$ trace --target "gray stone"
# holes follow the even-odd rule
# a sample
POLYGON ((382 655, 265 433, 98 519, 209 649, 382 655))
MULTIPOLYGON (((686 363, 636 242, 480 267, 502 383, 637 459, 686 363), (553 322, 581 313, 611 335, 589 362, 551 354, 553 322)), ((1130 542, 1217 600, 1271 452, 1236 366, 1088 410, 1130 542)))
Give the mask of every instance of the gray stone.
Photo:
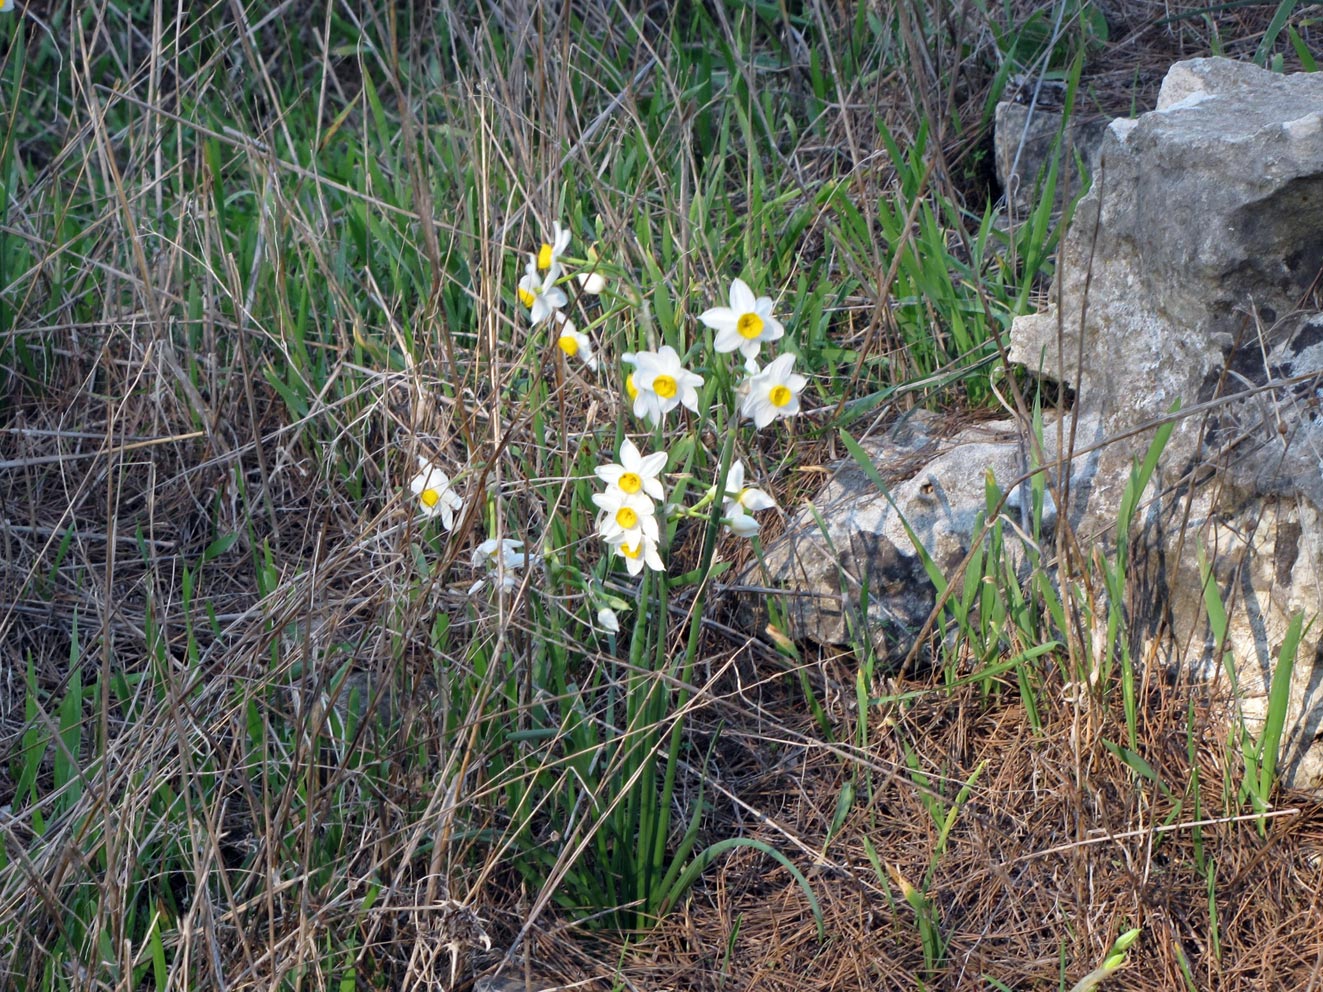
MULTIPOLYGON (((1090 173, 1108 122, 1101 119, 1064 121, 1063 112, 1042 106, 1003 101, 997 104, 994 115, 994 153, 996 174, 1014 218, 1022 220, 1038 203, 1040 182, 1047 174, 1059 136, 1058 180, 1067 183, 1066 199, 1075 199, 1090 173)), ((1060 201, 1059 189, 1055 198, 1060 201)))
MULTIPOLYGON (((1166 415, 1177 400, 1187 407, 1211 396, 1234 346, 1255 341, 1256 322, 1268 328, 1297 305, 1323 265, 1323 75, 1282 76, 1222 59, 1202 59, 1174 65, 1160 94, 1158 109, 1134 121, 1113 121, 1103 143, 1092 190, 1079 204, 1058 265, 1063 308, 1015 319, 1011 337, 1010 359, 1076 389, 1082 411, 1099 415, 1102 437, 1117 438, 1166 415)), ((1106 530, 1137 445, 1115 444, 1102 453, 1095 513, 1081 524, 1106 530)), ((1201 420, 1182 419, 1167 450, 1165 482, 1185 471, 1200 446, 1201 420)))
POLYGON ((1099 426, 1097 473, 1076 527, 1086 540, 1108 534, 1133 461, 1143 453, 1157 424, 1178 402, 1183 412, 1163 455, 1142 522, 1142 553, 1135 560, 1132 616, 1146 624, 1170 663, 1213 676, 1225 667, 1213 654, 1204 593, 1205 575, 1214 580, 1230 614, 1227 641, 1243 714, 1253 734, 1262 728, 1268 692, 1287 627, 1297 612, 1310 622, 1293 673, 1283 772, 1289 785, 1323 786, 1323 748, 1314 747, 1323 717, 1319 614, 1323 611, 1323 421, 1319 413, 1323 344, 1323 314, 1296 311, 1323 270, 1323 75, 1281 75, 1217 58, 1175 64, 1163 84, 1156 110, 1133 121, 1114 121, 1103 141, 1092 190, 1080 203, 1063 249, 1059 270, 1061 308, 1017 319, 1012 330, 1011 359, 1075 388, 1080 412, 1099 426))
MULTIPOLYGON (((860 466, 849 460, 839 467, 825 488, 792 518, 783 536, 769 546, 764 557, 765 574, 746 573, 745 581, 784 588, 791 636, 827 644, 859 644, 867 637, 879 658, 897 662, 905 656, 935 606, 936 591, 911 538, 911 532, 943 575, 952 575, 967 554, 980 517, 988 514, 988 474, 1001 491, 1013 486, 1000 513, 1014 525, 1007 530, 1006 548, 1016 562, 1021 559, 1021 535, 1028 536, 1029 487, 1016 484, 1034 463, 1029 439, 1010 421, 985 422, 950 431, 937 416, 918 411, 901 422, 889 435, 861 441, 888 490, 883 494, 860 466)), ((1048 492, 1040 519, 1044 533, 1055 527, 1056 509, 1048 492)), ((1090 468, 1086 458, 1076 463, 1075 488, 1084 488, 1090 468)), ((1049 436, 1043 458, 1055 462, 1055 448, 1049 436)))

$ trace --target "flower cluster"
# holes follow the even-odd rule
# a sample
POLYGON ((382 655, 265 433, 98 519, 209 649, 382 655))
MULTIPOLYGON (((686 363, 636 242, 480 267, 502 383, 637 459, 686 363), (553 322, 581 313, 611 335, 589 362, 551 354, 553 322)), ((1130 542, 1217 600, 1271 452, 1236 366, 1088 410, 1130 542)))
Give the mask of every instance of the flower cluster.
POLYGON ((664 500, 664 492, 659 475, 668 460, 666 452, 657 452, 644 457, 633 442, 627 439, 621 445, 620 462, 597 467, 594 472, 607 486, 604 492, 594 494, 593 501, 598 508, 597 531, 613 551, 624 558, 630 575, 636 575, 646 566, 659 571, 664 568, 658 550, 660 534, 655 501, 664 500))
MULTIPOLYGON (((755 485, 746 485, 746 463, 734 455, 735 436, 727 433, 722 464, 728 467, 693 507, 669 505, 662 477, 670 457, 664 449, 645 455, 631 439, 623 440, 616 461, 594 469, 604 488, 591 497, 597 512, 595 528, 612 555, 622 558, 630 575, 665 570, 661 549, 666 537, 664 521, 679 516, 710 519, 720 499, 719 520, 730 534, 753 539, 761 530, 756 514, 777 507, 773 498, 755 485)), ((795 356, 787 352, 759 366, 762 350, 785 337, 786 329, 774 314, 772 298, 758 295, 741 279, 733 280, 726 305, 703 310, 697 320, 714 333, 710 340, 717 355, 738 355, 741 361, 731 409, 731 421, 751 420, 756 430, 797 414, 807 379, 794 371, 795 356)), ((571 280, 563 259, 572 235, 557 221, 550 236, 535 253, 529 253, 515 292, 532 328, 552 327, 559 350, 597 369, 593 343, 564 312, 569 300, 565 287, 571 280)), ((656 349, 626 353, 621 358, 630 371, 624 385, 634 416, 660 429, 668 415, 682 406, 695 415, 703 415, 713 389, 706 378, 685 366, 685 357, 665 343, 656 349)), ((488 585, 509 591, 519 583, 521 570, 541 561, 541 556, 525 551, 520 541, 493 538, 480 544, 471 554, 476 577, 471 594, 488 585)), ((445 471, 425 458, 419 458, 419 471, 409 485, 424 516, 437 517, 448 532, 464 504, 445 471)), ((605 288, 590 250, 588 271, 573 273, 582 292, 599 293, 605 288)), ((604 605, 598 614, 598 627, 611 634, 619 630, 615 610, 604 605)), ((716 384, 727 383, 727 376, 717 369, 716 384)))
MULTIPOLYGON (((554 221, 552 239, 542 243, 536 254, 529 254, 524 274, 517 286, 517 298, 529 312, 530 325, 535 328, 547 322, 554 327, 558 347, 567 357, 577 357, 590 369, 595 371, 598 364, 590 337, 579 330, 563 309, 568 304, 568 297, 561 285, 567 275, 561 259, 570 242, 571 235, 569 230, 554 221)), ((579 272, 577 278, 582 291, 591 295, 599 294, 606 287, 603 277, 595 271, 579 272)))
POLYGON ((701 314, 698 319, 716 332, 714 347, 718 353, 740 352, 743 356, 748 377, 737 390, 740 400, 739 412, 742 418, 753 420, 757 429, 761 429, 779 417, 790 417, 799 412, 799 394, 807 383, 806 377, 793 372, 794 354, 783 354, 763 369, 758 368, 757 358, 762 345, 784 337, 784 327, 772 314, 771 297, 757 297, 743 280, 736 278, 729 293, 729 306, 712 308, 701 314))
MULTIPOLYGON (((800 410, 799 396, 808 380, 794 371, 794 354, 783 354, 761 369, 757 361, 763 345, 782 339, 786 329, 774 315, 771 297, 757 297, 744 280, 736 279, 731 286, 728 306, 710 308, 699 315, 699 321, 715 332, 713 346, 718 354, 740 353, 745 376, 736 389, 739 419, 751 419, 759 430, 778 418, 794 416, 800 410)), ((624 558, 630 574, 639 574, 645 566, 660 571, 664 568, 659 549, 662 531, 657 519, 657 505, 666 499, 659 475, 668 460, 664 451, 643 457, 632 441, 623 442, 619 462, 595 469, 608 488, 592 497, 598 509, 597 531, 611 549, 624 558)), ((687 369, 675 348, 665 344, 657 350, 625 353, 621 360, 632 369, 624 384, 634 415, 660 428, 667 414, 681 406, 696 414, 702 413, 699 391, 705 386, 705 377, 687 369)), ((757 535, 761 526, 752 514, 777 506, 772 497, 759 488, 745 485, 745 464, 736 458, 719 484, 722 492, 722 522, 729 532, 748 539, 757 535)), ((719 495, 715 485, 698 506, 685 510, 669 506, 668 512, 697 516, 719 495)))

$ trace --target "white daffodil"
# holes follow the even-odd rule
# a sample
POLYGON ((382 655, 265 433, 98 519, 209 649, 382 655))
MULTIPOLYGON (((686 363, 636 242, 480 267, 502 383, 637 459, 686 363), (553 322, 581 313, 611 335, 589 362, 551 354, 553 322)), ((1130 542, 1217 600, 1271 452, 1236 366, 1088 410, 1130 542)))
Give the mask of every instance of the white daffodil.
POLYGON ((557 345, 566 356, 579 358, 591 370, 596 371, 598 364, 589 336, 579 331, 573 322, 558 310, 553 315, 553 321, 558 329, 557 345))
POLYGON ((488 539, 479 544, 472 553, 471 560, 473 568, 485 568, 487 574, 475 582, 470 588, 470 595, 479 590, 489 578, 495 576, 495 583, 508 592, 513 590, 519 581, 518 570, 536 564, 541 556, 523 551, 523 541, 508 539, 488 539))
POLYGON ((761 489, 744 486, 745 470, 742 460, 736 459, 731 465, 727 475, 723 500, 724 523, 731 532, 741 537, 752 537, 759 532, 759 524, 749 513, 776 507, 774 499, 761 489))
POLYGON ((579 272, 576 277, 583 292, 589 295, 600 295, 606 287, 606 279, 601 273, 594 271, 592 272, 579 272))
POLYGON ((606 286, 606 278, 596 270, 599 257, 596 246, 589 246, 587 253, 588 265, 588 271, 580 271, 576 276, 581 289, 586 294, 595 296, 601 294, 606 286))
POLYGON ((746 471, 741 459, 735 459, 730 466, 726 478, 724 501, 728 507, 735 503, 745 509, 754 511, 774 508, 776 504, 773 498, 760 488, 744 486, 746 471))
POLYGON ((454 513, 462 508, 463 504, 461 497, 452 489, 449 477, 445 472, 423 457, 418 456, 419 471, 410 484, 411 491, 418 499, 421 510, 428 517, 439 515, 444 529, 448 531, 454 527, 454 513))
POLYGON ((625 439, 622 443, 620 451, 620 462, 597 467, 595 471, 596 475, 610 486, 627 495, 633 495, 642 492, 658 502, 664 500, 664 490, 658 474, 665 468, 668 459, 667 452, 656 452, 644 458, 631 440, 625 439))
POLYGON ((727 508, 727 514, 722 521, 728 531, 742 538, 751 538, 757 535, 760 529, 760 523, 736 503, 733 508, 727 508))
POLYGON ((740 404, 740 416, 754 420, 756 428, 761 429, 778 417, 791 417, 800 411, 799 394, 807 384, 807 379, 802 375, 793 372, 794 354, 783 354, 762 370, 754 373, 741 387, 742 396, 740 404))
POLYGON ((609 542, 614 552, 625 558, 627 569, 630 575, 638 575, 645 566, 657 571, 664 571, 665 566, 659 554, 657 540, 644 536, 636 542, 622 540, 609 542))
MULTIPOLYGON (((636 404, 639 396, 639 392, 635 382, 634 373, 630 372, 627 376, 624 384, 627 397, 631 404, 636 404)), ((633 366, 637 366, 637 355, 634 353, 622 353, 621 360, 626 364, 633 366)), ((636 408, 635 410, 635 416, 644 416, 636 408)))
POLYGON ((747 360, 756 357, 763 342, 770 342, 783 337, 784 327, 772 314, 772 301, 770 297, 755 297, 749 286, 743 280, 736 278, 732 284, 729 296, 729 306, 712 308, 701 314, 699 320, 717 332, 714 343, 715 350, 721 354, 739 350, 747 360))
POLYGON ((741 459, 735 459, 730 466, 726 480, 724 502, 724 508, 728 513, 737 505, 741 510, 756 511, 775 508, 777 504, 766 492, 758 488, 744 486, 745 468, 741 459))
POLYGON ((558 279, 561 268, 559 261, 560 257, 568 246, 571 236, 571 232, 556 221, 553 225, 553 235, 550 243, 546 242, 542 243, 536 258, 536 269, 540 272, 555 272, 558 279))
POLYGON ((614 634, 620 632, 620 626, 618 617, 615 611, 608 607, 603 607, 596 613, 597 625, 607 632, 614 634))
POLYGON ((627 392, 632 388, 633 412, 637 417, 650 419, 654 425, 659 424, 666 413, 682 404, 697 414, 698 410, 697 388, 703 386, 703 376, 685 370, 676 351, 670 345, 664 345, 656 352, 641 352, 623 355, 623 359, 636 367, 627 383, 627 392))
POLYGON ((610 543, 622 541, 636 546, 644 537, 655 542, 659 539, 659 529, 652 500, 644 493, 627 494, 614 487, 603 493, 594 494, 592 498, 600 510, 596 527, 601 536, 610 543))
POLYGON ((485 566, 492 568, 500 567, 508 569, 518 569, 537 562, 541 556, 530 554, 522 550, 524 542, 511 539, 488 539, 479 544, 472 553, 471 562, 474 568, 485 566))
POLYGON ((566 293, 556 283, 560 276, 560 269, 558 264, 553 265, 544 275, 539 275, 536 258, 530 255, 524 274, 519 283, 517 292, 520 302, 531 311, 531 322, 533 326, 539 325, 567 303, 566 293))

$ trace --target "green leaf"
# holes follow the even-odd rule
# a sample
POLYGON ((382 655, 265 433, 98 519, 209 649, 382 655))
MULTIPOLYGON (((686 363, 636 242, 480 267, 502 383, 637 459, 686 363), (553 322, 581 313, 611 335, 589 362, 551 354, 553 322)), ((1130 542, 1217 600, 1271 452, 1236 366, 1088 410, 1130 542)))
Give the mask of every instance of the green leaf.
POLYGON ((1260 775, 1259 780, 1259 796, 1265 803, 1271 792, 1279 759, 1280 745, 1289 708, 1293 669, 1303 630, 1303 614, 1297 612, 1291 619, 1272 674, 1268 705, 1259 752, 1260 775))

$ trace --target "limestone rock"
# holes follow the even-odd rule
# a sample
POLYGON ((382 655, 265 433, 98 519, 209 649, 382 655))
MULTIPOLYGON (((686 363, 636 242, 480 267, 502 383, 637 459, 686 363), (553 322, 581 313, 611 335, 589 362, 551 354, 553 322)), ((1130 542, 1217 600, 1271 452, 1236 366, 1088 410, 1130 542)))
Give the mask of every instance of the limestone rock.
POLYGON ((1090 174, 1107 122, 1100 119, 1064 122, 1063 112, 1040 105, 1031 106, 1016 102, 1002 101, 996 105, 994 117, 994 150, 996 175, 1016 218, 1022 220, 1037 204, 1036 188, 1051 163, 1053 147, 1061 135, 1061 151, 1057 175, 1067 183, 1067 199, 1074 199, 1086 178, 1078 166, 1083 165, 1085 172, 1090 174))
MULTIPOLYGON (((1134 121, 1114 121, 1103 140, 1092 189, 1079 205, 1059 263, 1063 306, 1014 321, 1010 357, 1030 369, 1075 387, 1083 410, 1098 414, 1103 437, 1116 437, 1164 416, 1178 400, 1187 408, 1213 395, 1233 346, 1253 344, 1259 331, 1293 310, 1323 266, 1323 74, 1284 76, 1221 59, 1201 59, 1175 65, 1164 82, 1157 110, 1134 121)), ((1100 490, 1090 502, 1096 512, 1082 523, 1104 530, 1127 476, 1135 445, 1119 444, 1106 449, 1100 460, 1100 490)), ((1168 449, 1166 482, 1185 469, 1198 452, 1200 420, 1183 419, 1168 449)))
MULTIPOLYGON (((1133 121, 1114 121, 1103 140, 1092 189, 1079 205, 1059 263, 1061 309, 1016 319, 1010 358, 1076 389, 1080 414, 1098 424, 1098 472, 1076 527, 1086 536, 1108 533, 1133 460, 1143 454, 1156 423, 1178 403, 1185 413, 1164 452, 1143 524, 1145 554, 1136 559, 1133 579, 1146 604, 1157 604, 1152 633, 1169 624, 1168 659, 1210 675, 1221 671, 1206 617, 1203 577, 1210 573, 1230 611, 1228 640, 1247 723, 1257 733, 1286 628, 1296 612, 1309 621, 1323 613, 1323 422, 1319 410, 1323 346, 1323 313, 1298 311, 1323 271, 1323 75, 1281 75, 1222 59, 1198 59, 1172 66, 1153 112, 1133 121)), ((1323 748, 1313 746, 1323 720, 1321 627, 1317 619, 1308 631, 1295 665, 1284 767, 1289 785, 1323 786, 1323 748)))
MULTIPOLYGON (((951 575, 966 555, 980 514, 987 513, 987 473, 1004 490, 1025 475, 1031 460, 1030 446, 1015 425, 1009 421, 987 422, 944 433, 939 418, 919 410, 886 436, 861 441, 889 490, 882 494, 861 467, 849 460, 839 467, 825 488, 792 518, 783 536, 769 546, 764 557, 767 573, 745 579, 787 589, 785 603, 793 636, 826 644, 859 644, 867 637, 880 659, 900 662, 934 608, 936 592, 910 536, 911 531, 944 575, 951 575)), ((1019 524, 1031 498, 1025 485, 1011 490, 1002 512, 1019 524)), ((1056 509, 1047 493, 1041 524, 1049 532, 1055 525, 1056 509)), ((1090 467, 1081 460, 1075 484, 1083 486, 1090 467)), ((1044 456, 1055 461, 1054 449, 1044 456)), ((1007 544, 1014 554, 1014 537, 1007 544)))

